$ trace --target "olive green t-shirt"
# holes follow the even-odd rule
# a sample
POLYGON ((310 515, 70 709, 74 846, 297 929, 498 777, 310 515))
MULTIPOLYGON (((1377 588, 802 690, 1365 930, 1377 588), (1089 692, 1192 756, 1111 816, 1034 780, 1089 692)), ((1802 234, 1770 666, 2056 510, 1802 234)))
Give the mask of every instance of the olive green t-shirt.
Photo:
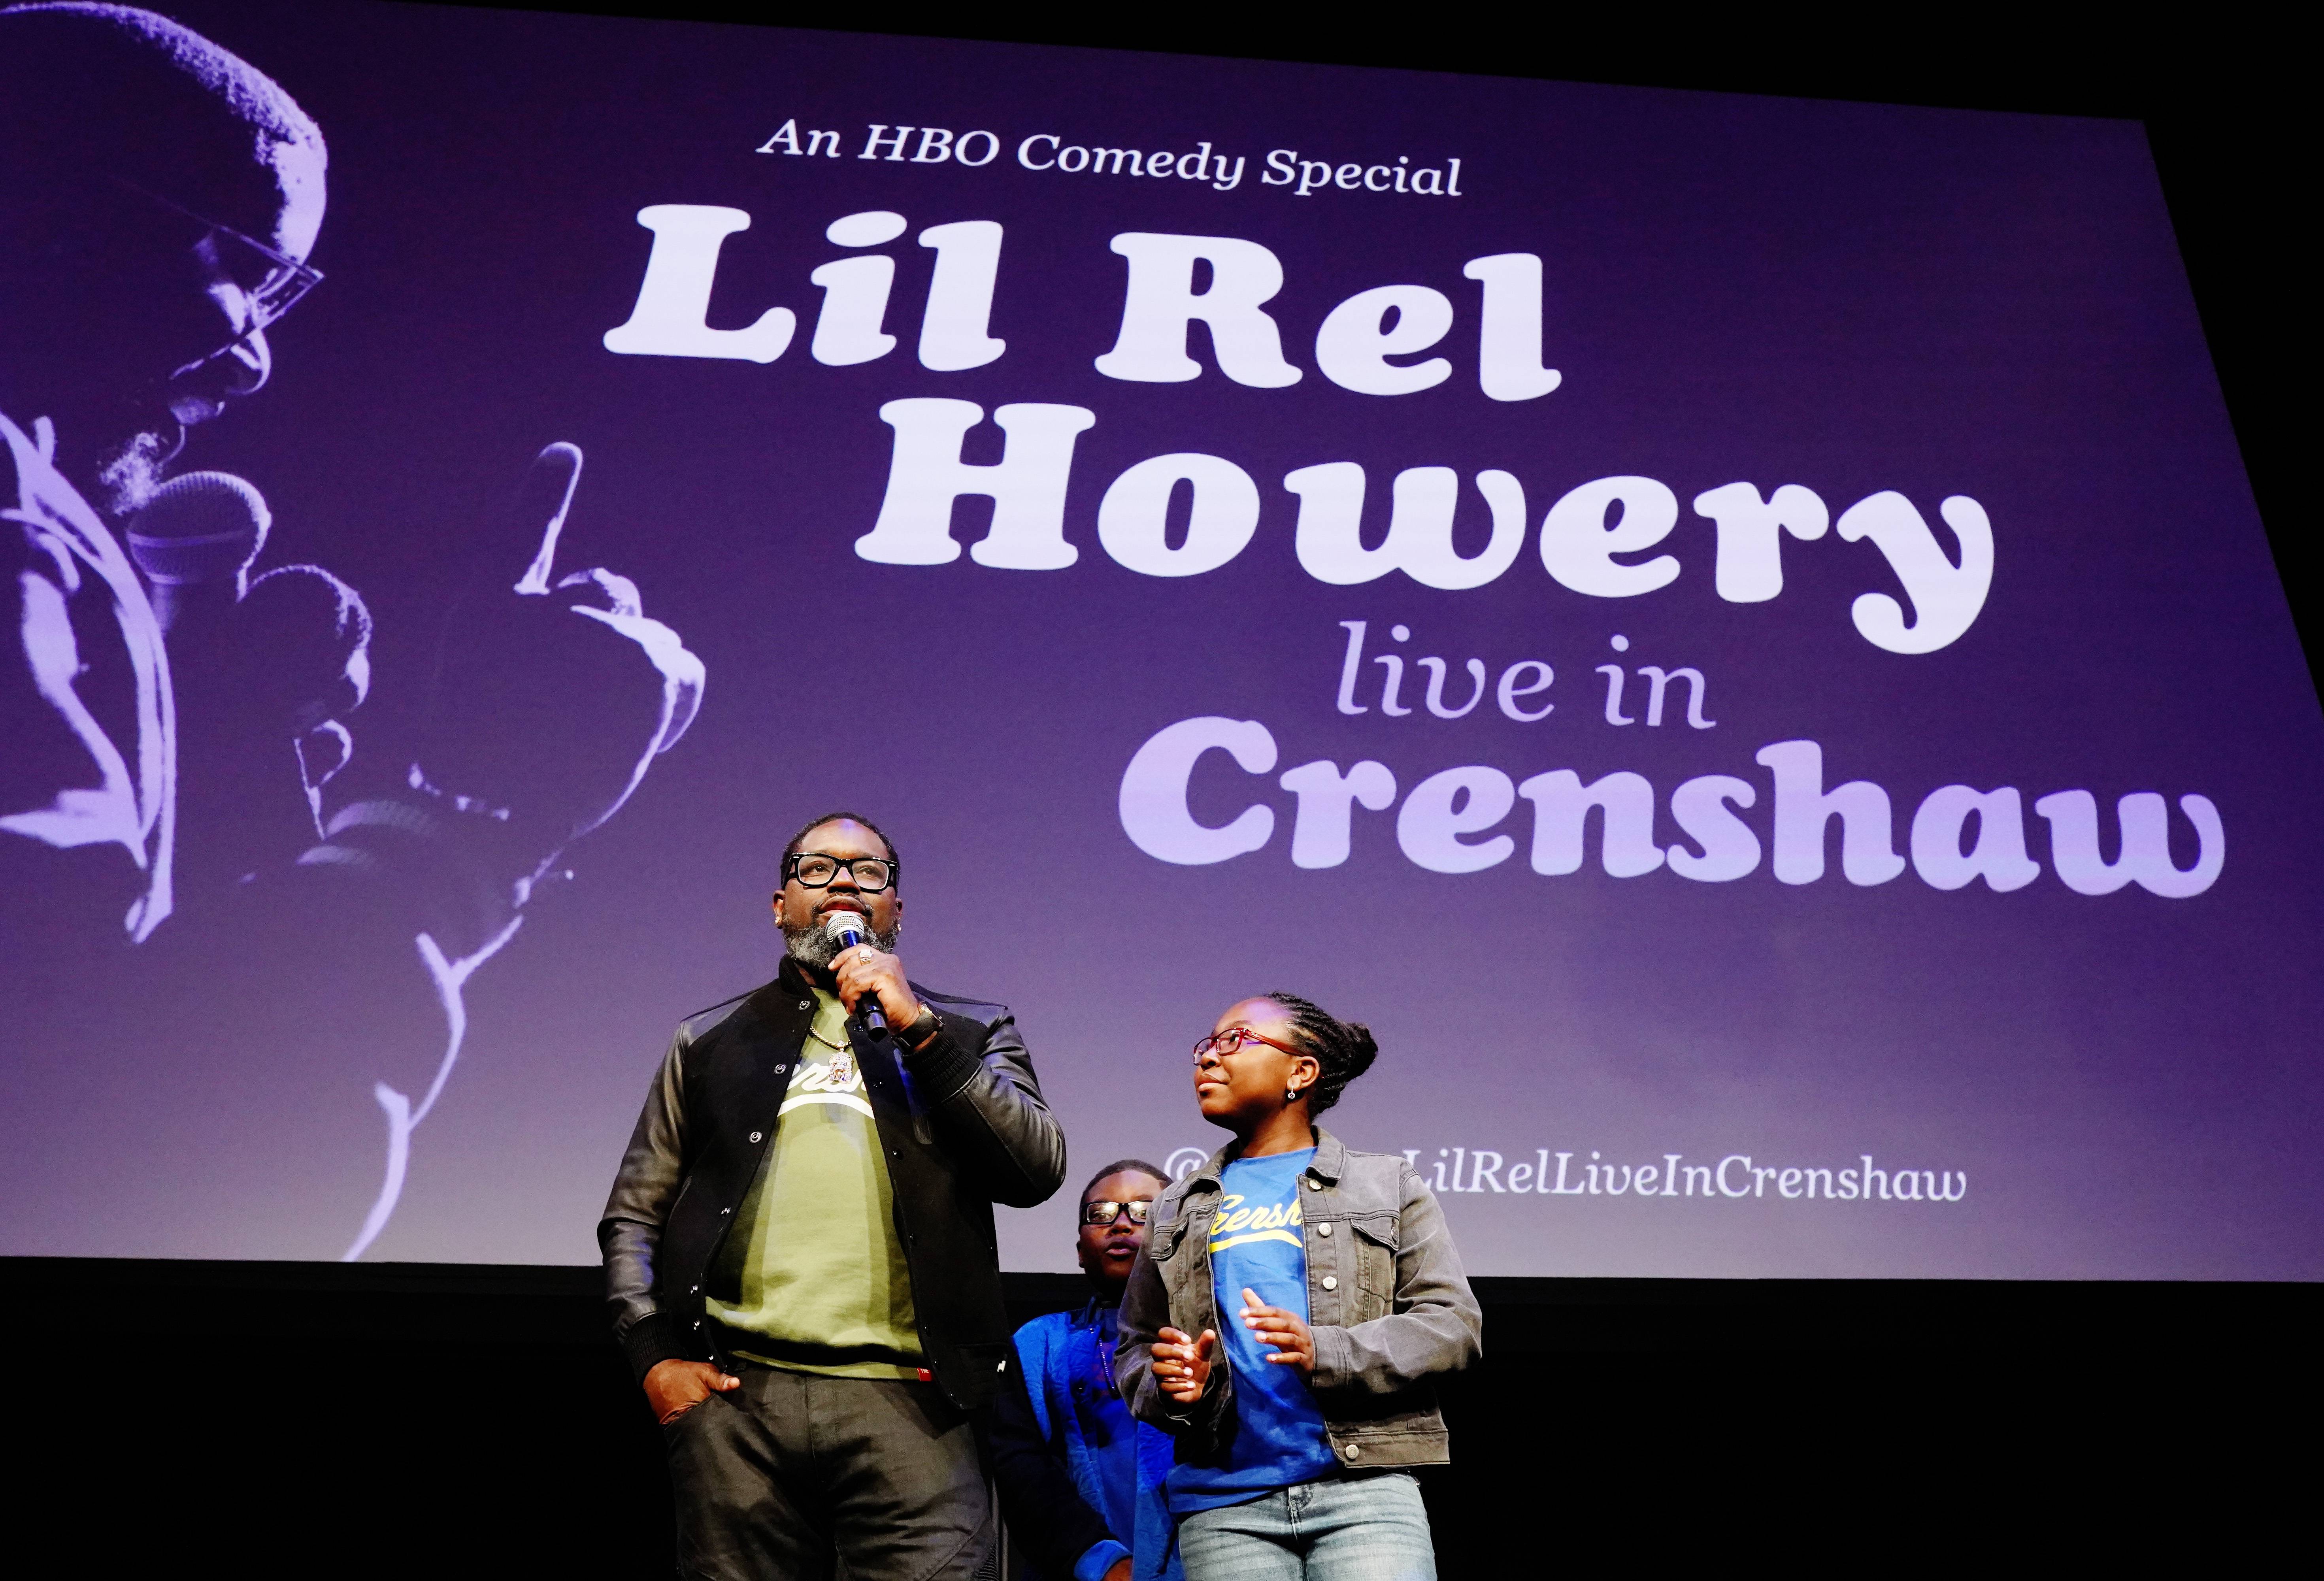
POLYGON ((708 1301, 708 1312, 729 1330, 728 1346, 743 1358, 792 1370, 845 1378, 912 1378, 922 1364, 908 1270, 895 1226, 891 1181, 839 1000, 817 989, 815 1016, 756 1178, 720 1253, 717 1288, 739 1290, 736 1302, 708 1301))

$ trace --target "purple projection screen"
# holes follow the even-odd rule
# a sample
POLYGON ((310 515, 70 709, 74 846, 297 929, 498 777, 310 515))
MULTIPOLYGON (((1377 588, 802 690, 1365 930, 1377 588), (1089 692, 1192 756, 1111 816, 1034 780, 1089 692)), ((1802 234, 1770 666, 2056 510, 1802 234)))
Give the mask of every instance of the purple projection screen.
MULTIPOLYGON (((1471 1271, 1494 1274, 2310 1279, 2324 1273, 2317 1027, 2324 1017, 2324 723, 2235 445, 2140 127, 2121 122, 364 3, 184 5, 171 57, 87 43, 74 20, 0 14, 0 78, 53 129, 0 155, 0 209, 54 242, 0 264, 0 509, 14 530, 4 702, 5 1253, 582 1262, 621 1148, 676 1019, 771 975, 781 944, 765 909, 784 837, 811 812, 860 807, 896 836, 914 977, 1015 1007, 1080 1172, 1127 1153, 1186 1166, 1217 1143, 1194 1107, 1186 1049, 1232 1000, 1282 987, 1374 1026, 1385 1052, 1328 1122, 1354 1146, 1407 1151, 1443 1196, 1471 1271), (285 316, 216 356, 221 313, 285 316)), ((1001 1214, 1004 1267, 1070 1268, 1071 1210, 1001 1214)))

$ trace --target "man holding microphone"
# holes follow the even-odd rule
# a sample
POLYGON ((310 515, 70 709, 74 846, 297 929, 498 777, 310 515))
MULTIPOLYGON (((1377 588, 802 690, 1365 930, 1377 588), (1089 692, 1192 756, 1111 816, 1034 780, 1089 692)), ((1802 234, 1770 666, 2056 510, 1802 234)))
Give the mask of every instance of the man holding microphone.
POLYGON ((677 1503, 679 1574, 721 1581, 768 1576, 827 1581, 841 1559, 851 1581, 972 1576, 993 1548, 995 1526, 970 1422, 996 1384, 1010 1336, 1001 1290, 991 1204, 1031 1207, 1055 1192, 1065 1171, 1065 1145, 1007 1007, 930 992, 909 984, 894 949, 902 908, 894 846, 867 818, 839 812, 814 820, 788 844, 774 909, 788 950, 773 982, 682 1023, 652 1085, 599 1228, 613 1322, 666 1438, 677 1503))

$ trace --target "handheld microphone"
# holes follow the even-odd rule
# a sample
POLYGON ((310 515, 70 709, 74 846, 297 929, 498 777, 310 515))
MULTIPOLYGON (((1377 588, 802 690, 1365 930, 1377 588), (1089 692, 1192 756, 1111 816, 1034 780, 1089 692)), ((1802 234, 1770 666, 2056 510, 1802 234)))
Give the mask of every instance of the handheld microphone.
POLYGON ((271 513, 257 488, 239 477, 221 472, 196 472, 179 475, 160 486, 129 525, 126 534, 129 556, 152 584, 152 603, 165 633, 189 602, 196 598, 234 604, 246 589, 247 569, 261 551, 271 527, 271 513))
MULTIPOLYGON (((854 911, 839 911, 830 915, 825 923, 826 935, 837 941, 842 950, 856 948, 865 942, 868 936, 866 919, 854 911)), ((866 1029, 875 1033, 886 1031, 887 1025, 875 995, 867 994, 859 1000, 856 1009, 857 1017, 866 1029)))

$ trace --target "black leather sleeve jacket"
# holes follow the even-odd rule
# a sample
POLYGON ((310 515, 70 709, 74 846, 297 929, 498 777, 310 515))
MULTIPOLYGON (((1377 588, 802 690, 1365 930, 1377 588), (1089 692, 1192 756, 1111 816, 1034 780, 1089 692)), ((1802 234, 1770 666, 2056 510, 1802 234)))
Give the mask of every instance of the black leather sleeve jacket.
MULTIPOLYGON (((896 1225, 908 1266, 922 1349, 936 1380, 955 1404, 972 1410, 990 1399, 1010 1336, 999 1276, 992 1204, 1029 1208, 1055 1193, 1066 1168, 1063 1133, 1043 1100, 1029 1055, 1007 1008, 914 987, 943 1023, 934 1040, 914 1053, 850 1027, 893 1187, 896 1225)), ((639 1378, 665 1358, 720 1361, 705 1312, 706 1295, 733 1300, 739 1292, 704 1289, 776 1130, 777 1116, 814 1012, 808 979, 788 958, 778 977, 730 1007, 682 1022, 653 1081, 598 1229, 613 1327, 639 1378)))

